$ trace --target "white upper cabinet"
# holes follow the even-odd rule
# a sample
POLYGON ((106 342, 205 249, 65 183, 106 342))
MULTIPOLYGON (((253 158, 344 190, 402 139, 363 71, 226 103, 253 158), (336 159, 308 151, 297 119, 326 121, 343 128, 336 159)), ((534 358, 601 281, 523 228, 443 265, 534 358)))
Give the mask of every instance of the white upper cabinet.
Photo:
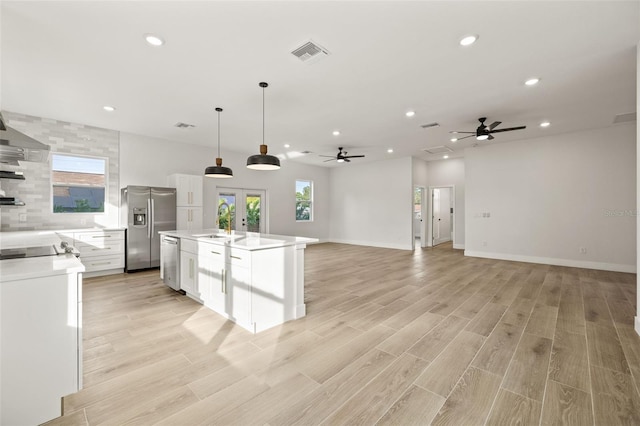
POLYGON ((170 187, 175 187, 177 191, 177 206, 189 207, 196 206, 203 206, 203 176, 198 175, 174 174, 169 176, 168 183, 170 187))

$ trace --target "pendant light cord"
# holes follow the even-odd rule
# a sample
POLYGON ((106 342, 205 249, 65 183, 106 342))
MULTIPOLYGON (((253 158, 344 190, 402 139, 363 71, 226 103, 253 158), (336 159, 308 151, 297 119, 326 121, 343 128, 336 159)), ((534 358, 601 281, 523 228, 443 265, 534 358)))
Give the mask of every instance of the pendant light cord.
POLYGON ((220 111, 217 111, 218 117, 218 137, 218 157, 220 157, 220 111))
POLYGON ((265 142, 265 87, 263 87, 263 109, 262 113, 263 117, 263 141, 262 143, 264 146, 265 142))

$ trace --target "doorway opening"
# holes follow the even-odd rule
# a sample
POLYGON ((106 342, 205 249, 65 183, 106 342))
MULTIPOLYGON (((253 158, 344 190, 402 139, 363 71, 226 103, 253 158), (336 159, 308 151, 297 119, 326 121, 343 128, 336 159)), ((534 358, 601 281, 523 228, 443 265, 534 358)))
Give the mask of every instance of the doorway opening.
POLYGON ((226 229, 231 219, 231 230, 240 231, 266 233, 268 232, 268 212, 266 202, 266 191, 258 189, 246 189, 228 188, 218 187, 217 192, 216 216, 219 220, 217 226, 220 229, 226 229))
POLYGON ((434 247, 444 243, 453 242, 455 233, 455 190, 454 186, 442 186, 440 187, 430 187, 431 203, 431 221, 429 233, 430 241, 430 245, 434 247))
POLYGON ((427 215, 427 199, 425 196, 425 187, 415 186, 414 188, 412 208, 413 224, 413 248, 418 247, 427 247, 426 228, 426 223, 424 220, 427 215))

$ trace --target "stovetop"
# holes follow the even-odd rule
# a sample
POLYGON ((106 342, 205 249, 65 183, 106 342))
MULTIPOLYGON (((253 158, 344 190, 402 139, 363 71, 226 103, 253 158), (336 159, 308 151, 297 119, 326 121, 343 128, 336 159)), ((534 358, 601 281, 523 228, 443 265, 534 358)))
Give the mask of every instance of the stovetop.
POLYGON ((48 256, 53 256, 68 253, 79 256, 79 252, 73 247, 64 242, 63 242, 60 247, 53 245, 38 246, 17 248, 10 248, 0 249, 0 260, 37 257, 48 256))

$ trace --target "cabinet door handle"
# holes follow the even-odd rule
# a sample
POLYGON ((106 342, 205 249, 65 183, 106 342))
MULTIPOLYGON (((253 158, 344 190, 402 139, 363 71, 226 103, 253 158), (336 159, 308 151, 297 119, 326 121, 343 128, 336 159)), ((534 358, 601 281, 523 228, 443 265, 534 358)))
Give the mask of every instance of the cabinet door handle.
POLYGON ((223 267, 222 271, 221 290, 222 294, 226 293, 226 271, 223 267))
POLYGON ((231 255, 230 257, 235 259, 242 260, 242 258, 240 257, 231 255))
POLYGON ((190 258, 189 261, 189 278, 193 279, 193 266, 194 262, 193 259, 190 258))
POLYGON ((101 235, 97 236, 92 236, 92 238, 108 238, 112 236, 110 235, 101 235))
POLYGON ((212 251, 210 252, 213 254, 220 255, 221 253, 220 252, 212 251))
POLYGON ((91 266, 106 265, 110 264, 112 262, 100 262, 96 263, 91 263, 91 266))

